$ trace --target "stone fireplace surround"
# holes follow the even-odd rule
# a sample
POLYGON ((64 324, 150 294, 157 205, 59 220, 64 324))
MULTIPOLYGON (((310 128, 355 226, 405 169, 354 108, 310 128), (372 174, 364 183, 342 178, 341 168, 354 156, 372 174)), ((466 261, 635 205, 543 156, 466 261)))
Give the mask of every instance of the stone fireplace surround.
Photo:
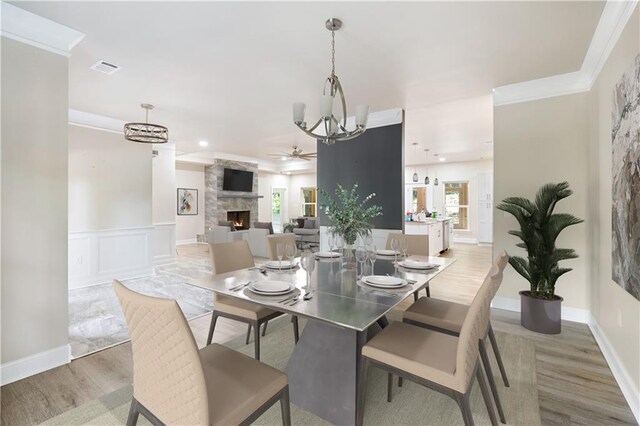
POLYGON ((227 212, 245 211, 249 211, 251 228, 258 219, 258 169, 257 164, 230 160, 216 159, 212 165, 205 167, 205 230, 209 230, 213 225, 218 225, 220 221, 228 221, 227 212), (223 191, 223 177, 225 168, 250 171, 254 173, 253 182, 253 192, 223 191))

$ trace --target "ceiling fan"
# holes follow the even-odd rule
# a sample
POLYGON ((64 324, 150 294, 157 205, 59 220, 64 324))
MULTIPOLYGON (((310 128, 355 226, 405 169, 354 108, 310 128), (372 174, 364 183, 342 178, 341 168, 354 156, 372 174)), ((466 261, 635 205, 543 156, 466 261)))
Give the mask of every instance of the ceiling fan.
POLYGON ((296 159, 301 159, 306 161, 310 161, 310 159, 317 157, 317 153, 304 153, 303 155, 303 150, 298 148, 297 146, 293 146, 293 151, 290 153, 272 154, 268 154, 269 156, 274 157, 278 157, 283 160, 296 159))

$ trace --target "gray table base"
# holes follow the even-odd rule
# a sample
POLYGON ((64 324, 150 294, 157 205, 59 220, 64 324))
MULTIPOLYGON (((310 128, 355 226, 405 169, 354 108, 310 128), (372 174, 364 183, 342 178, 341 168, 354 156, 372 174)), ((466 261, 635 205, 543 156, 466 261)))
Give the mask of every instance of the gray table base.
POLYGON ((286 369, 289 381, 291 402, 329 422, 336 425, 362 425, 364 410, 364 389, 365 363, 361 355, 361 350, 367 340, 381 329, 376 323, 366 331, 360 332, 314 320, 308 320, 303 332, 290 358, 286 369))

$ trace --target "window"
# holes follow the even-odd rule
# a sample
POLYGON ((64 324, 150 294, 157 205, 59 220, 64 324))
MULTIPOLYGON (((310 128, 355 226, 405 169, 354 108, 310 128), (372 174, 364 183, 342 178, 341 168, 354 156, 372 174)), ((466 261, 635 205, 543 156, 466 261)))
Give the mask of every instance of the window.
POLYGON ((422 210, 427 211, 427 195, 426 188, 422 187, 416 187, 412 189, 412 212, 421 212, 422 210))
POLYGON ((301 208, 304 217, 316 217, 316 188, 301 188, 301 196, 302 204, 301 208))
POLYGON ((454 229, 459 229, 464 230, 468 229, 468 182, 448 182, 444 184, 445 186, 445 208, 446 216, 452 219, 454 229))

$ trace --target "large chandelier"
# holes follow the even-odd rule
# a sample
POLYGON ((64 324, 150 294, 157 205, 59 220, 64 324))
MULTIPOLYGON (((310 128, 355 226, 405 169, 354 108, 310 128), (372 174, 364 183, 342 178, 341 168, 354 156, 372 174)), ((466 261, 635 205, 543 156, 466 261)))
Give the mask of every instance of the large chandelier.
POLYGON ((346 129, 347 113, 346 102, 343 90, 339 80, 335 72, 335 32, 341 28, 342 24, 341 20, 333 18, 326 21, 325 25, 327 29, 331 31, 332 41, 332 68, 331 75, 327 78, 323 92, 320 101, 320 111, 321 117, 312 127, 308 128, 305 119, 305 111, 306 107, 305 103, 298 102, 293 104, 293 120, 297 127, 310 136, 316 139, 320 139, 326 144, 330 145, 338 141, 350 140, 359 136, 365 132, 368 116, 369 105, 359 105, 356 107, 355 130, 350 130, 346 129), (341 102, 341 115, 334 115, 333 110, 333 102, 336 94, 339 94, 341 102), (324 134, 314 133, 315 130, 322 125, 324 129, 324 134))
POLYGON ((155 109, 153 105, 144 103, 140 106, 146 110, 146 116, 145 123, 139 123, 133 122, 124 124, 124 135, 125 139, 130 141, 144 143, 159 144, 168 142, 168 128, 160 125, 148 123, 148 118, 149 110, 155 109))

